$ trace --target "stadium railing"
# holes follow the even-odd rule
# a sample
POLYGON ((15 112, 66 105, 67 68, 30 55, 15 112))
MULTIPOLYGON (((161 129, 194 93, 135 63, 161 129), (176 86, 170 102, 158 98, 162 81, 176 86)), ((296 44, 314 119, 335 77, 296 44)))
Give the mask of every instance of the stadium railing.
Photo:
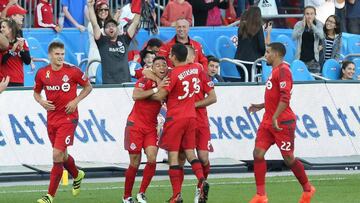
MULTIPOLYGON (((247 70, 244 64, 242 63, 243 61, 236 59, 225 58, 221 58, 220 61, 221 62, 228 62, 236 65, 240 67, 241 67, 245 74, 245 82, 249 82, 249 75, 247 70)), ((231 77, 231 75, 221 75, 224 77, 231 77)), ((220 71, 219 69, 220 74, 222 72, 221 69, 225 67, 223 66, 222 68, 220 65, 220 71)), ((237 69, 234 70, 237 71, 237 69)), ((240 79, 239 77, 238 79, 240 79)))

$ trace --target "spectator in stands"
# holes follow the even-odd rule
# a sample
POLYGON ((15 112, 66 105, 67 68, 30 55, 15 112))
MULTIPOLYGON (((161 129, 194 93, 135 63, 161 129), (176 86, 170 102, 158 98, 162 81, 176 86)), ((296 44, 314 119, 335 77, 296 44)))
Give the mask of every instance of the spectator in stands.
MULTIPOLYGON (((260 8, 256 6, 251 6, 247 11, 243 13, 238 31, 238 44, 234 58, 237 59, 250 62, 254 62, 255 60, 264 56, 265 52, 265 45, 270 43, 270 36, 272 29, 272 22, 267 23, 266 32, 268 33, 265 40, 264 33, 262 23, 262 19, 261 12, 260 8)), ((249 77, 249 81, 253 76, 251 73, 252 64, 245 64, 249 77)), ((245 74, 243 70, 239 67, 237 67, 240 74, 240 81, 245 82, 245 74)))
POLYGON ((1 80, 0 83, 0 95, 7 87, 10 79, 9 76, 3 78, 1 77, 0 78, 2 78, 1 80))
POLYGON ((338 60, 339 60, 342 41, 342 34, 340 28, 340 22, 338 17, 334 15, 330 15, 326 20, 323 29, 325 37, 325 40, 321 41, 323 42, 320 59, 320 64, 323 65, 326 60, 332 58, 338 60))
POLYGON ((343 32, 347 32, 346 25, 346 12, 345 1, 347 0, 335 0, 335 15, 338 16, 340 23, 342 33, 343 32))
POLYGON ((56 32, 60 32, 61 30, 60 26, 55 24, 54 21, 53 9, 52 4, 48 1, 50 0, 40 0, 37 5, 36 8, 36 10, 34 16, 34 27, 37 28, 53 28, 56 32))
MULTIPOLYGON (((206 21, 206 26, 219 26, 223 25, 223 21, 222 12, 220 9, 228 9, 229 5, 229 2, 227 1, 223 1, 222 3, 217 6, 215 6, 211 9, 208 10, 208 15, 206 21)), ((206 0, 207 4, 208 3, 214 2, 214 0, 206 0)))
POLYGON ((1 22, 1 33, 6 37, 9 42, 9 46, 7 50, 1 52, 0 56, 1 60, 1 64, 0 73, 4 76, 9 76, 10 78, 9 86, 24 86, 24 75, 23 64, 30 64, 31 60, 28 46, 25 39, 19 36, 19 31, 18 26, 14 20, 10 19, 6 19, 1 22))
POLYGON ((237 7, 236 14, 237 12, 237 17, 240 17, 246 9, 246 3, 249 3, 250 6, 254 5, 254 0, 237 0, 237 7))
POLYGON ((214 83, 223 82, 224 82, 224 80, 219 74, 220 63, 219 59, 214 56, 210 55, 208 57, 207 55, 208 63, 208 71, 207 73, 208 75, 214 83))
POLYGON ((148 51, 153 51, 157 56, 157 52, 158 54, 160 48, 163 44, 163 43, 160 39, 156 38, 152 38, 146 42, 143 49, 141 51, 135 50, 133 50, 129 51, 128 60, 132 62, 136 54, 137 55, 140 57, 136 57, 136 62, 140 63, 141 61, 141 56, 140 58, 141 52, 148 51))
POLYGON ((358 0, 347 0, 346 5, 347 26, 347 30, 349 33, 356 34, 360 34, 360 1, 358 0))
POLYGON ((318 20, 316 18, 316 9, 312 6, 306 6, 304 9, 304 15, 303 20, 299 21, 295 24, 294 29, 292 35, 293 39, 297 41, 297 48, 295 56, 296 59, 299 59, 305 63, 311 73, 320 74, 319 52, 322 47, 321 45, 321 41, 324 40, 323 24, 318 20))
POLYGON ((153 63, 154 58, 156 57, 156 53, 152 51, 146 50, 143 52, 141 52, 141 63, 140 63, 143 68, 151 68, 153 63))
POLYGON ((135 6, 132 9, 132 11, 136 12, 135 16, 126 33, 119 35, 118 21, 111 19, 104 23, 104 34, 102 34, 100 27, 97 21, 95 12, 94 8, 95 0, 88 0, 88 5, 90 21, 93 27, 94 33, 94 37, 98 47, 101 58, 102 66, 102 78, 104 84, 120 84, 126 82, 130 82, 130 74, 128 64, 128 51, 129 45, 132 39, 137 31, 138 26, 140 22, 140 17, 141 5, 140 3, 140 8, 135 6))
POLYGON ((81 31, 82 32, 86 31, 85 22, 85 12, 86 0, 62 0, 61 6, 62 5, 63 12, 65 16, 63 27, 66 28, 70 28, 75 27, 81 31))
POLYGON ((183 19, 178 19, 175 26, 176 30, 176 35, 168 42, 163 45, 160 49, 158 54, 159 56, 163 56, 167 58, 167 62, 168 66, 173 67, 173 65, 170 59, 169 59, 171 48, 174 44, 179 43, 186 45, 190 45, 194 48, 196 53, 195 62, 201 63, 205 69, 206 67, 207 69, 207 59, 203 53, 202 47, 201 44, 191 39, 190 38, 188 34, 189 30, 189 22, 185 19, 181 18, 183 19))
POLYGON ((187 19, 190 24, 191 25, 192 25, 193 15, 192 11, 192 7, 187 1, 183 0, 174 0, 169 2, 166 6, 164 11, 161 17, 161 25, 164 26, 175 26, 176 22, 177 19, 182 18, 187 19))
POLYGON ((208 15, 208 11, 216 6, 226 9, 228 6, 228 0, 188 0, 188 1, 192 6, 192 10, 194 17, 194 25, 197 26, 206 26, 208 15))
POLYGON ((16 5, 15 1, 9 1, 8 5, 6 7, 1 14, 1 18, 5 18, 5 17, 13 19, 16 23, 19 29, 19 34, 22 38, 23 34, 22 31, 23 23, 25 16, 25 15, 27 12, 26 10, 17 4, 16 5))
POLYGON ((308 4, 304 6, 314 6, 317 12, 316 18, 324 24, 328 16, 336 14, 335 13, 335 0, 308 0, 308 4))
MULTIPOLYGON (((102 33, 102 34, 106 34, 104 32, 104 23, 107 21, 112 19, 112 17, 109 9, 109 5, 107 0, 97 0, 95 4, 96 19, 102 33)), ((89 42, 89 46, 90 46, 88 54, 88 60, 89 64, 92 61, 96 60, 101 61, 101 59, 99 51, 94 38, 94 34, 93 29, 91 23, 89 23, 87 29, 88 27, 89 42)), ((95 82, 95 78, 98 65, 97 63, 92 63, 88 68, 88 75, 90 79, 90 80, 93 84, 95 82)))
POLYGON ((12 6, 13 5, 18 4, 18 0, 0 0, 0 6, 1 18, 5 18, 6 16, 6 15, 8 8, 12 6))
POLYGON ((351 61, 343 61, 342 63, 342 67, 341 71, 340 80, 353 80, 353 78, 355 71, 355 64, 351 61))

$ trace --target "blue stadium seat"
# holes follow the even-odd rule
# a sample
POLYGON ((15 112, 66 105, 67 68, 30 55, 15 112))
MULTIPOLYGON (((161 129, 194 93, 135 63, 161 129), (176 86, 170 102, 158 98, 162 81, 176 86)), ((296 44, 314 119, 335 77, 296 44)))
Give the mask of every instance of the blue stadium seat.
POLYGON ((272 71, 272 67, 267 65, 265 61, 262 61, 262 71, 261 76, 262 78, 262 82, 266 82, 272 71))
POLYGON ((285 46, 286 50, 286 54, 284 58, 284 60, 290 64, 291 63, 292 63, 295 57, 296 46, 295 45, 294 41, 289 37, 283 34, 279 34, 274 41, 275 42, 279 42, 283 44, 285 46))
POLYGON ((218 58, 234 58, 235 52, 236 52, 236 48, 232 41, 229 37, 222 35, 216 39, 215 49, 215 53, 218 58))
POLYGON ((349 54, 358 53, 360 53, 360 37, 349 37, 347 40, 347 45, 349 54))
POLYGON ((215 56, 215 55, 208 46, 203 38, 199 36, 194 36, 192 39, 200 43, 202 46, 203 51, 206 56, 211 55, 215 56))
POLYGON ((240 79, 240 75, 237 69, 235 64, 228 62, 223 61, 221 62, 220 63, 220 74, 224 79, 226 81, 233 81, 233 80, 230 79, 235 79, 234 81, 239 80, 240 79))
POLYGON ((29 49, 31 57, 36 58, 48 58, 48 56, 46 52, 42 47, 40 43, 36 38, 32 37, 28 37, 26 40, 28 44, 29 49))
POLYGON ((95 84, 103 84, 102 77, 102 66, 100 62, 96 70, 96 73, 95 84))
POLYGON ((360 58, 356 58, 352 61, 355 63, 355 73, 353 77, 354 80, 357 80, 358 78, 359 75, 360 77, 360 58))
POLYGON ((324 64, 322 70, 322 76, 329 79, 334 80, 338 80, 340 78, 341 68, 339 62, 334 59, 328 59, 324 64))
POLYGON ((305 63, 300 60, 294 60, 291 64, 290 69, 291 67, 292 76, 294 81, 311 81, 315 80, 314 78, 308 70, 307 65, 306 67, 305 63))

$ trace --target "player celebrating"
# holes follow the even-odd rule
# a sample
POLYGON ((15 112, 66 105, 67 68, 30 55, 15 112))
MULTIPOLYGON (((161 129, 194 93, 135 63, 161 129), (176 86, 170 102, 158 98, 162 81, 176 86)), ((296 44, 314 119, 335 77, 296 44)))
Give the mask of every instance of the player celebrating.
POLYGON ((167 84, 166 76, 168 69, 165 57, 156 57, 153 62, 152 70, 158 78, 165 79, 159 84, 152 80, 143 77, 139 79, 135 85, 132 98, 136 101, 128 118, 125 133, 125 149, 128 150, 130 158, 130 164, 125 174, 125 188, 124 192, 123 203, 133 203, 132 195, 131 194, 137 171, 141 161, 141 150, 144 149, 147 159, 147 163, 143 172, 143 178, 139 192, 137 196, 137 202, 142 203, 146 203, 145 192, 151 180, 155 173, 156 165, 156 158, 158 150, 157 143, 158 139, 157 132, 157 116, 159 113, 161 106, 161 102, 147 99, 152 95, 158 92, 158 88, 160 88, 167 84))
POLYGON ((289 105, 293 83, 293 82, 289 65, 283 62, 283 58, 286 52, 284 45, 280 43, 272 43, 268 45, 265 55, 268 64, 272 65, 272 72, 266 83, 265 98, 265 103, 259 104, 252 104, 249 108, 249 112, 255 112, 265 108, 265 113, 258 130, 255 142, 255 148, 253 152, 254 160, 254 170, 256 183, 257 193, 249 203, 267 203, 268 201, 265 190, 265 175, 267 170, 267 166, 264 157, 269 147, 275 143, 280 150, 286 165, 291 169, 303 188, 303 193, 300 199, 299 203, 310 203, 310 201, 315 192, 315 189, 309 182, 302 163, 294 157, 294 143, 296 123, 296 117, 289 105))
POLYGON ((74 133, 78 123, 78 115, 77 104, 91 92, 92 87, 88 79, 81 71, 78 67, 71 66, 64 63, 64 53, 65 55, 64 45, 60 42, 52 42, 49 46, 48 50, 50 62, 50 65, 40 68, 35 77, 34 96, 35 100, 43 107, 47 110, 47 125, 48 135, 53 148, 53 166, 50 175, 50 183, 48 189, 48 194, 37 200, 38 203, 52 203, 61 178, 64 168, 68 171, 74 179, 72 193, 75 197, 80 191, 80 184, 86 174, 82 171, 77 169, 73 158, 67 151, 67 147, 73 145, 74 133), (79 84, 84 87, 78 96, 77 94, 77 85, 79 84), (43 99, 40 93, 44 89, 47 99, 43 99))
POLYGON ((181 195, 182 173, 182 168, 179 164, 179 151, 184 150, 187 159, 191 165, 192 169, 198 180, 198 184, 200 189, 200 193, 199 202, 206 202, 209 188, 209 185, 206 181, 201 164, 194 151, 195 145, 196 116, 194 95, 196 90, 201 87, 198 84, 200 71, 197 66, 192 66, 191 64, 187 64, 187 48, 182 44, 175 44, 171 50, 170 58, 175 67, 169 75, 170 81, 169 86, 160 89, 158 93, 152 96, 153 99, 162 100, 167 96, 167 105, 168 111, 163 133, 159 143, 160 147, 168 151, 169 171, 170 181, 172 186, 173 194, 169 201, 171 203, 179 203, 183 202, 181 195))

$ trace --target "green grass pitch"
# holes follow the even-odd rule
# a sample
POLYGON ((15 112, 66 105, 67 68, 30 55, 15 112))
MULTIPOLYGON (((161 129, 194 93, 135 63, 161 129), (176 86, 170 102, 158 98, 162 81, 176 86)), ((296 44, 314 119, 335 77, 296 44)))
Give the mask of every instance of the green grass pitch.
MULTIPOLYGON (((309 177, 313 185, 316 187, 317 191, 313 199, 312 203, 360 203, 360 174, 354 174, 350 175, 318 175, 309 177)), ((110 183, 83 183, 82 190, 78 197, 72 197, 71 192, 71 185, 67 186, 60 186, 54 202, 57 203, 121 203, 123 191, 123 182, 114 182, 110 183)), ((255 193, 255 186, 253 178, 236 178, 214 179, 210 176, 209 180, 210 186, 209 203, 247 203, 255 193)), ((270 203, 297 203, 302 191, 300 186, 294 176, 267 177, 267 191, 270 203)), ((37 199, 47 192, 47 185, 41 185, 39 186, 22 186, 0 187, 0 203, 35 203, 37 199)), ((170 197, 171 189, 170 183, 167 181, 153 181, 147 191, 148 203, 160 203, 164 202, 170 197)), ((183 187, 183 197, 185 203, 193 202, 193 198, 196 180, 185 180, 183 187)), ((139 188, 139 182, 136 182, 133 192, 134 198, 139 188)))

